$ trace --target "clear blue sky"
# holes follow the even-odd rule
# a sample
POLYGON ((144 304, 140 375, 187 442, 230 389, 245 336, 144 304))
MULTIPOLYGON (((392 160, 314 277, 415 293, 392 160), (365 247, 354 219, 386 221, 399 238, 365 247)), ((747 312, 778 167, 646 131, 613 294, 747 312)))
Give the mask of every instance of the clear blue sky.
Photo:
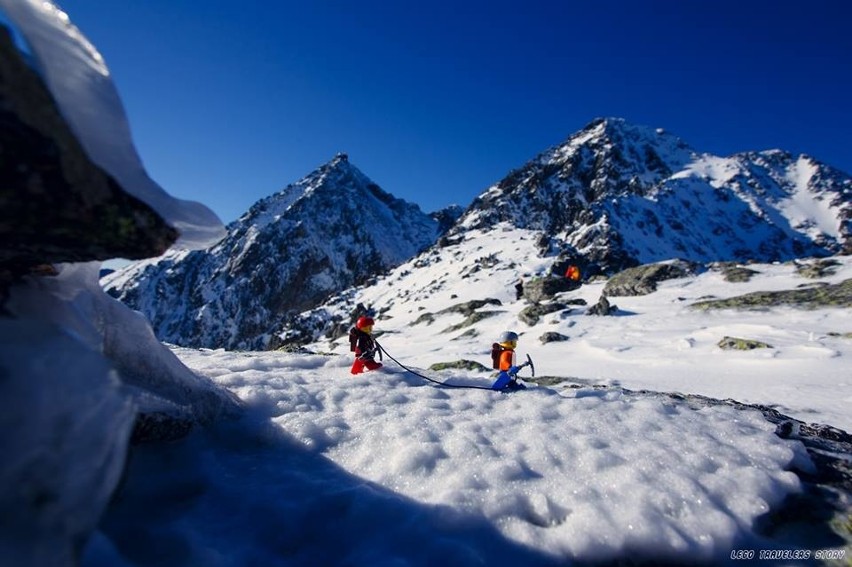
POLYGON ((384 189, 431 211, 454 202, 465 206, 479 193, 543 150, 557 144, 595 118, 614 115, 639 124, 665 128, 700 150, 726 155, 740 151, 779 148, 814 157, 852 173, 852 63, 851 2, 767 0, 521 0, 297 0, 57 0, 105 57, 126 107, 137 147, 150 175, 174 196, 202 201, 230 223, 259 199, 296 181, 340 152, 384 189))

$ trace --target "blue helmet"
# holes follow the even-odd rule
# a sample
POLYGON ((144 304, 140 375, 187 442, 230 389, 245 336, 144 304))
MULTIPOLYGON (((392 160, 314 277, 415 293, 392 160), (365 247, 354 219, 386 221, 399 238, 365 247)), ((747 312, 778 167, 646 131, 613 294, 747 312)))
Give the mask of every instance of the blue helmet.
POLYGON ((499 336, 498 343, 514 342, 518 342, 518 334, 512 331, 505 331, 499 336))

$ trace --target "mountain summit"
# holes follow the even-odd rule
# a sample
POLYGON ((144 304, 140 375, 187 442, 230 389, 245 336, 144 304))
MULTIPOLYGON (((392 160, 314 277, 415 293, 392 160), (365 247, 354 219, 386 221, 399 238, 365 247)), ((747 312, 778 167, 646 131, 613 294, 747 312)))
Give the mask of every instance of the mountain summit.
POLYGON ((734 260, 779 260, 852 251, 852 180, 848 175, 804 155, 796 157, 779 150, 742 153, 725 158, 699 152, 665 130, 637 126, 618 118, 597 119, 561 144, 540 154, 480 195, 467 210, 452 233, 486 228, 500 222, 542 232, 541 250, 544 255, 560 255, 563 260, 585 264, 588 269, 611 273, 628 266, 679 257, 696 261, 734 260))
POLYGON ((289 314, 311 308, 334 293, 360 283, 404 261, 434 242, 438 235, 438 221, 423 213, 417 206, 388 194, 350 163, 346 154, 340 154, 301 180, 254 204, 243 216, 227 227, 227 237, 205 251, 173 251, 153 262, 137 263, 106 277, 102 282, 108 293, 148 316, 159 339, 185 346, 254 349, 268 347, 269 334, 289 314))

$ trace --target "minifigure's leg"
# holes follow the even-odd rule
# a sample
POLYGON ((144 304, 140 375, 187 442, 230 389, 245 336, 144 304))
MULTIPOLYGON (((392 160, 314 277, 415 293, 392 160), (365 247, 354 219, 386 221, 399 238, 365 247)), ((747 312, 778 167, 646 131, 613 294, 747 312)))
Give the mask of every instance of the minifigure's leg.
POLYGON ((499 390, 503 388, 508 385, 511 379, 510 375, 505 371, 501 371, 496 380, 493 384, 492 387, 493 390, 499 390))
POLYGON ((355 375, 364 372, 364 361, 359 358, 356 358, 352 366, 351 370, 351 374, 355 375))

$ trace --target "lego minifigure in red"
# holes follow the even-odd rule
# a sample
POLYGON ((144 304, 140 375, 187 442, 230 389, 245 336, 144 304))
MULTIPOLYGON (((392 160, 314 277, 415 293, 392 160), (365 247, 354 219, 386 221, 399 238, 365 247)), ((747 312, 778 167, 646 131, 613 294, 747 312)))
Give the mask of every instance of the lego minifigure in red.
POLYGON ((354 375, 367 371, 375 370, 382 367, 382 363, 377 362, 374 360, 378 347, 377 343, 371 336, 374 323, 373 318, 366 316, 362 316, 358 318, 354 327, 350 329, 350 350, 355 353, 355 359, 350 372, 354 375))

